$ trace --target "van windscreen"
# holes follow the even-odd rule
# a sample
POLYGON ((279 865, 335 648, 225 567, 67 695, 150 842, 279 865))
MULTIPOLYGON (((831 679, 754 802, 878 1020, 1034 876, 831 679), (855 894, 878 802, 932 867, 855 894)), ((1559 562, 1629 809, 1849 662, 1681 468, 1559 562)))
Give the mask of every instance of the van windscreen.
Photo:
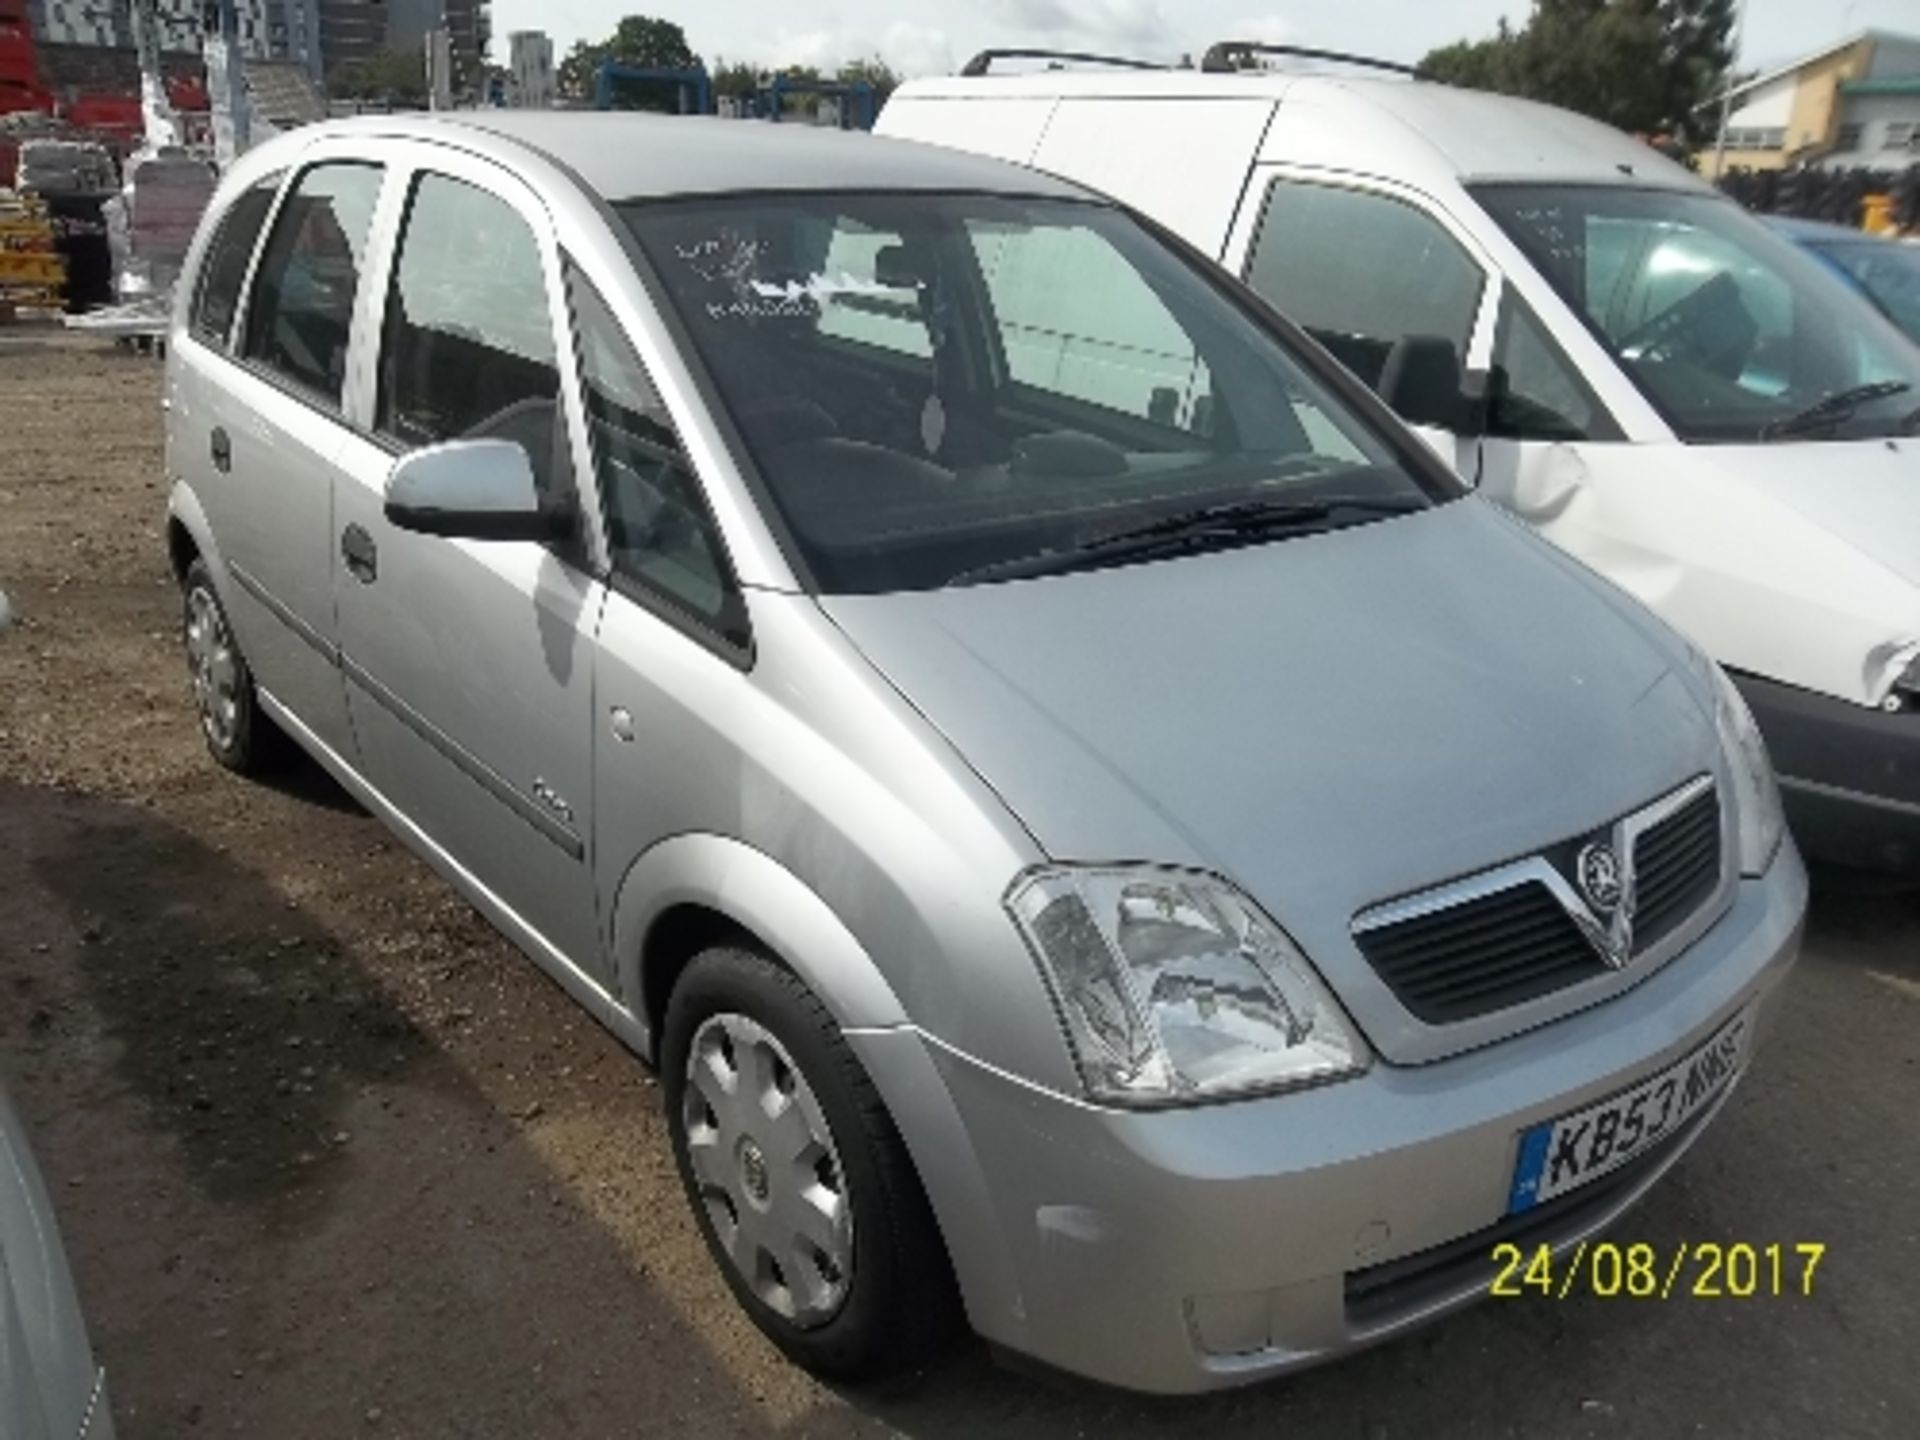
POLYGON ((1678 191, 1602 186, 1487 184, 1473 188, 1475 196, 1614 357, 1628 376, 1684 441, 1734 443, 1796 439, 1849 439, 1910 433, 1920 399, 1920 357, 1868 302, 1818 262, 1722 197, 1678 191))
POLYGON ((843 593, 932 588, 1198 509, 1272 500, 1339 501, 1324 529, 1434 502, 1456 492, 1396 458, 1396 448, 1303 365, 1271 330, 1124 213, 1098 204, 989 195, 808 193, 637 203, 621 207, 736 423, 764 486, 821 590, 843 593))

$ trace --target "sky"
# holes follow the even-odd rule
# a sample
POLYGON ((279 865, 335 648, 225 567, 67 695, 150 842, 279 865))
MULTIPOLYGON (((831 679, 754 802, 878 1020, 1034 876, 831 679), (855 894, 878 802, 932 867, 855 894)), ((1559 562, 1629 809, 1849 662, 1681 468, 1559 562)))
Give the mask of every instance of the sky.
MULTIPOLYGON (((504 62, 507 33, 517 29, 545 29, 561 55, 578 39, 607 36, 623 13, 645 13, 677 21, 710 67, 718 60, 834 66, 847 59, 877 54, 908 75, 949 73, 974 52, 990 46, 1051 46, 1168 60, 1225 38, 1274 40, 1361 53, 1411 63, 1438 44, 1490 34, 1503 14, 1519 25, 1531 7, 1523 0, 1130 0, 777 0, 491 0, 497 57, 504 62)), ((1920 33, 1920 0, 1747 0, 1740 68, 1770 68, 1859 29, 1871 27, 1920 33)))

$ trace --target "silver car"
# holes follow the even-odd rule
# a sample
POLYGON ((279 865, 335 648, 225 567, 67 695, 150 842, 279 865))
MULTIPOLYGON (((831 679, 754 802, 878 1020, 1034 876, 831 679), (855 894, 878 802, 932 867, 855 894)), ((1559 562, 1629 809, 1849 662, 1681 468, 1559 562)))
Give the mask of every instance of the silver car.
POLYGON ((0 1436, 8 1440, 111 1440, 114 1433, 103 1370, 96 1364, 47 1192, 28 1146, 24 1129, 4 1090, 0 1088, 0 1436))
POLYGON ((1367 391, 1248 292, 1148 222, 1076 186, 981 158, 863 136, 695 119, 483 112, 315 125, 251 151, 227 179, 192 250, 169 345, 170 539, 200 720, 218 761, 251 772, 294 744, 317 759, 660 1074, 687 1200, 740 1305, 791 1357, 825 1374, 860 1378, 913 1364, 965 1320, 999 1345, 1129 1388, 1185 1392, 1249 1381, 1392 1335, 1486 1292, 1495 1245, 1567 1246, 1618 1216, 1699 1136, 1745 1071, 1799 939, 1806 885, 1751 718, 1714 666, 1632 602, 1461 489, 1367 391))

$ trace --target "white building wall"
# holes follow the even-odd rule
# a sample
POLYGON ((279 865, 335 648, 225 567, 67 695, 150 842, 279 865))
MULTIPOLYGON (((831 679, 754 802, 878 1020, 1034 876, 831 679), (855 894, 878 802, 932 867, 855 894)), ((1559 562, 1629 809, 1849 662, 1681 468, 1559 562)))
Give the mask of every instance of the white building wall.
POLYGON ((1788 124, 1797 83, 1795 76, 1790 75, 1781 78, 1748 94, 1742 102, 1733 108, 1728 121, 1730 128, 1783 128, 1788 124))
POLYGON ((1920 94, 1858 95, 1845 97, 1840 119, 1841 128, 1859 126, 1858 142, 1828 154, 1819 162, 1822 168, 1842 168, 1903 169, 1920 161, 1920 94))

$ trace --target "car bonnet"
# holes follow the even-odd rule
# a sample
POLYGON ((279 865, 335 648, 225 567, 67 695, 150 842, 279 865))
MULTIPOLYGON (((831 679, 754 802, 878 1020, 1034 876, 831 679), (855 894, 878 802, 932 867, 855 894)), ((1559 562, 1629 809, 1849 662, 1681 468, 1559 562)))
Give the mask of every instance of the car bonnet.
POLYGON ((1270 910, 1342 992, 1363 989, 1350 920, 1369 905, 1489 867, 1588 832, 1717 767, 1718 742, 1682 642, 1644 612, 1479 500, 1466 499, 1429 511, 1323 534, 1195 557, 1023 581, 890 595, 821 597, 829 616, 994 789, 1050 856, 1071 861, 1145 861, 1207 869, 1229 877, 1270 910))

